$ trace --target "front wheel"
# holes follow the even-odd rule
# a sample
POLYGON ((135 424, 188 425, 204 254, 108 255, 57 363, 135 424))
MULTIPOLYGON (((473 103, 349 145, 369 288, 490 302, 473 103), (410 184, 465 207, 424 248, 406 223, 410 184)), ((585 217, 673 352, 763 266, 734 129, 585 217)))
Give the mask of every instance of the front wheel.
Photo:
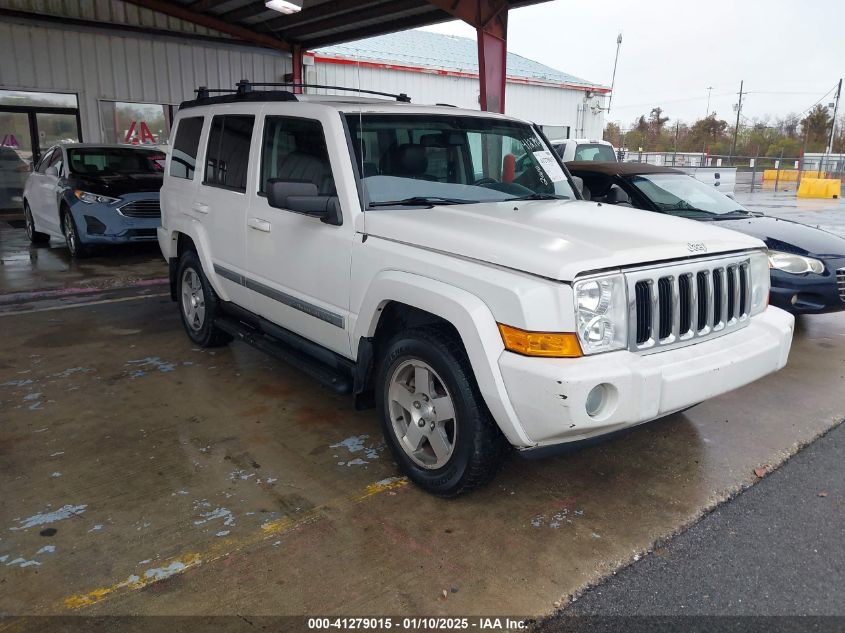
POLYGON ((386 441, 402 471, 413 481, 428 492, 444 497, 455 496, 478 487, 492 479, 497 472, 508 444, 489 412, 480 394, 466 354, 459 339, 451 332, 443 328, 425 327, 401 333, 388 342, 380 361, 377 382, 379 392, 377 407, 386 441))
POLYGON ((31 210, 28 203, 24 201, 24 209, 26 233, 28 238, 32 244, 42 244, 48 242, 51 237, 47 234, 40 232, 35 229, 34 221, 31 210))
POLYGON ((72 258, 82 258, 87 257, 90 253, 90 248, 81 242, 77 228, 71 212, 68 210, 64 212, 62 220, 66 244, 72 258))
POLYGON ((192 251, 186 251, 180 258, 177 270, 177 299, 180 305, 180 314, 185 331, 194 343, 202 347, 215 347, 227 344, 232 340, 231 336, 216 326, 214 322, 220 311, 220 301, 205 275, 197 254, 192 251))

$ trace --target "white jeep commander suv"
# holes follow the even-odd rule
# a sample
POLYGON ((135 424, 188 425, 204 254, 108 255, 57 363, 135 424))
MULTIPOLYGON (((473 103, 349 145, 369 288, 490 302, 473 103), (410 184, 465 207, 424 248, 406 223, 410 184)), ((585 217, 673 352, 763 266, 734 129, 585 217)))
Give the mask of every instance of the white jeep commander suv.
POLYGON ((158 240, 171 272, 172 298, 179 303, 185 330, 195 345, 216 346, 238 338, 292 363, 340 393, 354 393, 356 406, 376 406, 385 438, 401 470, 420 487, 439 495, 457 495, 490 479, 509 446, 531 457, 676 412, 755 380, 786 365, 794 318, 768 305, 769 269, 762 241, 698 222, 580 200, 568 173, 536 125, 500 115, 384 99, 294 94, 241 82, 231 94, 210 97, 206 90, 179 108, 161 196, 163 216, 158 240))

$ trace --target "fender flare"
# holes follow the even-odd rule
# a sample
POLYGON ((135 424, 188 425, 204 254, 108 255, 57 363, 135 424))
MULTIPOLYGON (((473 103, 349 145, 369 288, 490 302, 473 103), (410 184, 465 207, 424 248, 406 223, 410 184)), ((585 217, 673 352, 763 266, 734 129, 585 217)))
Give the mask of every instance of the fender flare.
POLYGON ((170 256, 175 258, 177 252, 178 234, 183 234, 192 240, 206 277, 219 298, 224 301, 229 301, 229 296, 214 270, 214 264, 209 254, 211 250, 207 235, 200 222, 187 216, 182 220, 176 222, 167 228, 171 241, 170 256))
POLYGON ((481 299, 467 291, 437 280, 407 272, 393 270, 381 272, 371 283, 361 303, 353 334, 353 358, 357 353, 358 343, 362 337, 373 337, 384 307, 391 302, 398 302, 433 314, 452 324, 461 338, 482 396, 495 420, 510 443, 518 447, 534 446, 523 428, 510 402, 498 363, 504 347, 496 322, 489 308, 481 299))

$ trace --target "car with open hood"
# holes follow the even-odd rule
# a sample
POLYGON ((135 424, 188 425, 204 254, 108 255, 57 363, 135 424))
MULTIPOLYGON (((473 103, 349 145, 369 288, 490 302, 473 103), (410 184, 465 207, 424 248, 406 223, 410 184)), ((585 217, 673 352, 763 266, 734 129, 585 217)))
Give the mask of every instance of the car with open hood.
POLYGON ((299 95, 280 89, 261 90, 245 81, 219 97, 202 90, 177 113, 163 188, 159 244, 170 269, 171 291, 191 345, 210 347, 241 340, 293 364, 337 393, 353 395, 358 408, 374 407, 386 442, 402 472, 424 489, 444 497, 468 491, 490 480, 510 448, 534 458, 676 412, 777 371, 788 361, 794 317, 769 305, 768 255, 761 240, 714 225, 583 201, 551 144, 535 124, 501 115, 449 107, 412 105, 404 94, 392 100, 353 96, 299 95))
POLYGON ((73 257, 89 255, 96 246, 156 241, 161 214, 158 193, 162 185, 165 154, 161 149, 138 146, 72 143, 54 146, 45 153, 28 177, 23 194, 23 205, 28 237, 34 243, 48 242, 53 237, 64 241, 73 257))
POLYGON ((612 204, 619 207, 652 211, 669 216, 686 218, 737 231, 761 240, 768 246, 771 271, 771 303, 794 314, 815 314, 845 310, 845 239, 822 229, 748 210, 735 200, 676 169, 639 163, 581 162, 566 163, 572 174, 583 180, 585 193, 589 194, 591 200, 612 204))

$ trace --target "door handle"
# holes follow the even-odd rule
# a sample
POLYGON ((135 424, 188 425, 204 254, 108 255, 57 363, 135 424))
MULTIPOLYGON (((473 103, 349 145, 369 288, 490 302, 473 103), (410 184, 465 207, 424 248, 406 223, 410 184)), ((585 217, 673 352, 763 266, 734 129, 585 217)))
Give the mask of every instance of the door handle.
POLYGON ((193 210, 199 213, 206 214, 209 212, 209 207, 207 204, 200 202, 196 202, 193 206, 193 210))
POLYGON ((252 229, 268 233, 271 232, 271 223, 265 220, 258 218, 248 218, 248 226, 252 229))

